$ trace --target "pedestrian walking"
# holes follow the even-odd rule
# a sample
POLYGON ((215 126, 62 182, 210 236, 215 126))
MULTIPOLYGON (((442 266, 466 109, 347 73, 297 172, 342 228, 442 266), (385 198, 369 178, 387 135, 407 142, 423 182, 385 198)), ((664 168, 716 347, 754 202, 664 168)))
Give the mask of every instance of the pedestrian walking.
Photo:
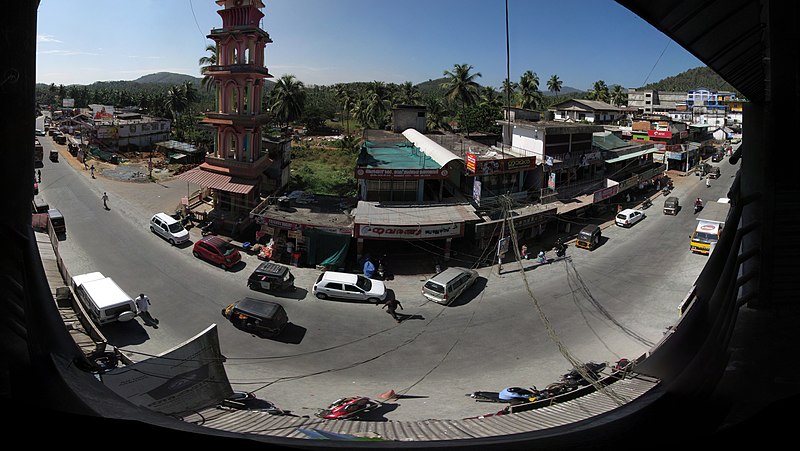
POLYGON ((391 298, 386 300, 382 308, 387 308, 387 312, 395 319, 397 323, 400 323, 401 321, 396 312, 398 306, 402 311, 403 308, 399 301, 398 302, 395 298, 391 298))
POLYGON ((95 169, 94 165, 91 165, 90 169, 90 173, 92 178, 95 178, 94 174, 95 170, 95 169))
POLYGON ((144 294, 145 293, 140 293, 138 297, 135 300, 137 306, 138 314, 144 321, 145 325, 152 326, 156 329, 159 321, 151 315, 149 311, 149 307, 151 303, 149 297, 144 294))
POLYGON ((105 191, 102 197, 104 207, 107 211, 109 209, 107 204, 108 200, 108 196, 106 192, 105 191))
POLYGON ((710 177, 706 177, 706 187, 710 187, 710 177))
POLYGON ((521 257, 526 260, 530 259, 529 258, 528 248, 526 244, 523 244, 521 248, 521 257))

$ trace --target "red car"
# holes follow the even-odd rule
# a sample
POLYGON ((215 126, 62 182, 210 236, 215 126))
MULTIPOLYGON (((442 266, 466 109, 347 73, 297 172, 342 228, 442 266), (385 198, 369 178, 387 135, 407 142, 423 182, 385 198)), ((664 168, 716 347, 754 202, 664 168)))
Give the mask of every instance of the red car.
POLYGON ((228 242, 217 236, 212 235, 208 235, 195 242, 192 253, 196 257, 201 258, 224 268, 230 268, 239 262, 241 258, 239 251, 228 242))
POLYGON ((316 414, 319 418, 328 419, 348 419, 357 417, 362 414, 372 410, 381 404, 367 397, 356 396, 341 398, 335 401, 326 409, 322 409, 316 414))

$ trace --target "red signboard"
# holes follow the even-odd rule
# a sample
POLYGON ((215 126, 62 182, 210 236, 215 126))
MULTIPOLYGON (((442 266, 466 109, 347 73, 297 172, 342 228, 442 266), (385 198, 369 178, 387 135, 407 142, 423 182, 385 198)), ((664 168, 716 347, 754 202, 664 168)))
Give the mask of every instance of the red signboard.
POLYGON ((648 131, 648 135, 649 137, 660 138, 664 138, 668 139, 672 137, 672 133, 671 131, 649 130, 648 131))
POLYGON ((475 155, 471 153, 468 153, 467 156, 466 168, 469 173, 474 173, 476 169, 476 167, 477 159, 475 155))

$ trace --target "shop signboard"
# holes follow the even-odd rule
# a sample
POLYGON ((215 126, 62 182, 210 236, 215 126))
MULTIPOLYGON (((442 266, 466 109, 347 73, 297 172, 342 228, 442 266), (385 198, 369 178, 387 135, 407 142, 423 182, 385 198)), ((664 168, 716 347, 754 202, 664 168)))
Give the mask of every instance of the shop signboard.
POLYGON ((608 178, 607 181, 608 187, 595 191, 593 197, 593 203, 597 203, 614 196, 619 192, 619 183, 616 182, 608 178))
POLYGON ((480 204, 481 194, 481 183, 479 180, 475 180, 473 184, 473 199, 479 207, 480 204))
POLYGON ((648 136, 654 138, 661 138, 668 139, 672 137, 672 131, 654 130, 650 129, 652 130, 648 130, 648 136))
POLYGON ((556 181, 555 183, 556 178, 556 174, 555 172, 551 172, 549 176, 548 182, 548 186, 551 190, 555 191, 556 187, 556 181))
POLYGON ((447 178, 449 174, 449 170, 444 168, 432 169, 395 169, 373 168, 368 168, 358 167, 355 172, 356 179, 408 180, 431 179, 442 179, 447 178))
POLYGON ((401 239, 429 239, 455 237, 463 235, 463 223, 449 223, 446 224, 418 226, 370 225, 365 224, 356 226, 357 238, 401 239))
POLYGON ((637 184, 639 180, 639 175, 635 175, 631 177, 628 177, 630 178, 624 180, 619 183, 619 191, 623 191, 637 185, 637 184))
POLYGON ((530 157, 521 157, 486 160, 476 160, 475 174, 484 175, 489 175, 499 173, 506 173, 523 171, 535 168, 536 164, 536 159, 535 155, 530 157))
POLYGON ((475 173, 476 169, 477 157, 473 154, 471 153, 467 153, 467 157, 466 168, 469 173, 475 173))
POLYGON ((665 152, 666 159, 682 160, 684 155, 683 152, 669 152, 671 151, 665 152))

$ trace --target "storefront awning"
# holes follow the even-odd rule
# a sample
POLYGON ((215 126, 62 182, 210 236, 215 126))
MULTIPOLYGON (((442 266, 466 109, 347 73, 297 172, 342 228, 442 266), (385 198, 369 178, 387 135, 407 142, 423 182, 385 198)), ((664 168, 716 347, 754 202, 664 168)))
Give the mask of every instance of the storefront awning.
POLYGON ((200 186, 222 191, 240 194, 246 194, 255 188, 255 183, 251 181, 226 175, 204 170, 199 167, 195 168, 180 174, 177 177, 200 186))
POLYGON ((613 163, 630 159, 654 152, 658 149, 654 148, 650 148, 648 149, 634 152, 613 158, 606 160, 605 159, 605 163, 613 163))

